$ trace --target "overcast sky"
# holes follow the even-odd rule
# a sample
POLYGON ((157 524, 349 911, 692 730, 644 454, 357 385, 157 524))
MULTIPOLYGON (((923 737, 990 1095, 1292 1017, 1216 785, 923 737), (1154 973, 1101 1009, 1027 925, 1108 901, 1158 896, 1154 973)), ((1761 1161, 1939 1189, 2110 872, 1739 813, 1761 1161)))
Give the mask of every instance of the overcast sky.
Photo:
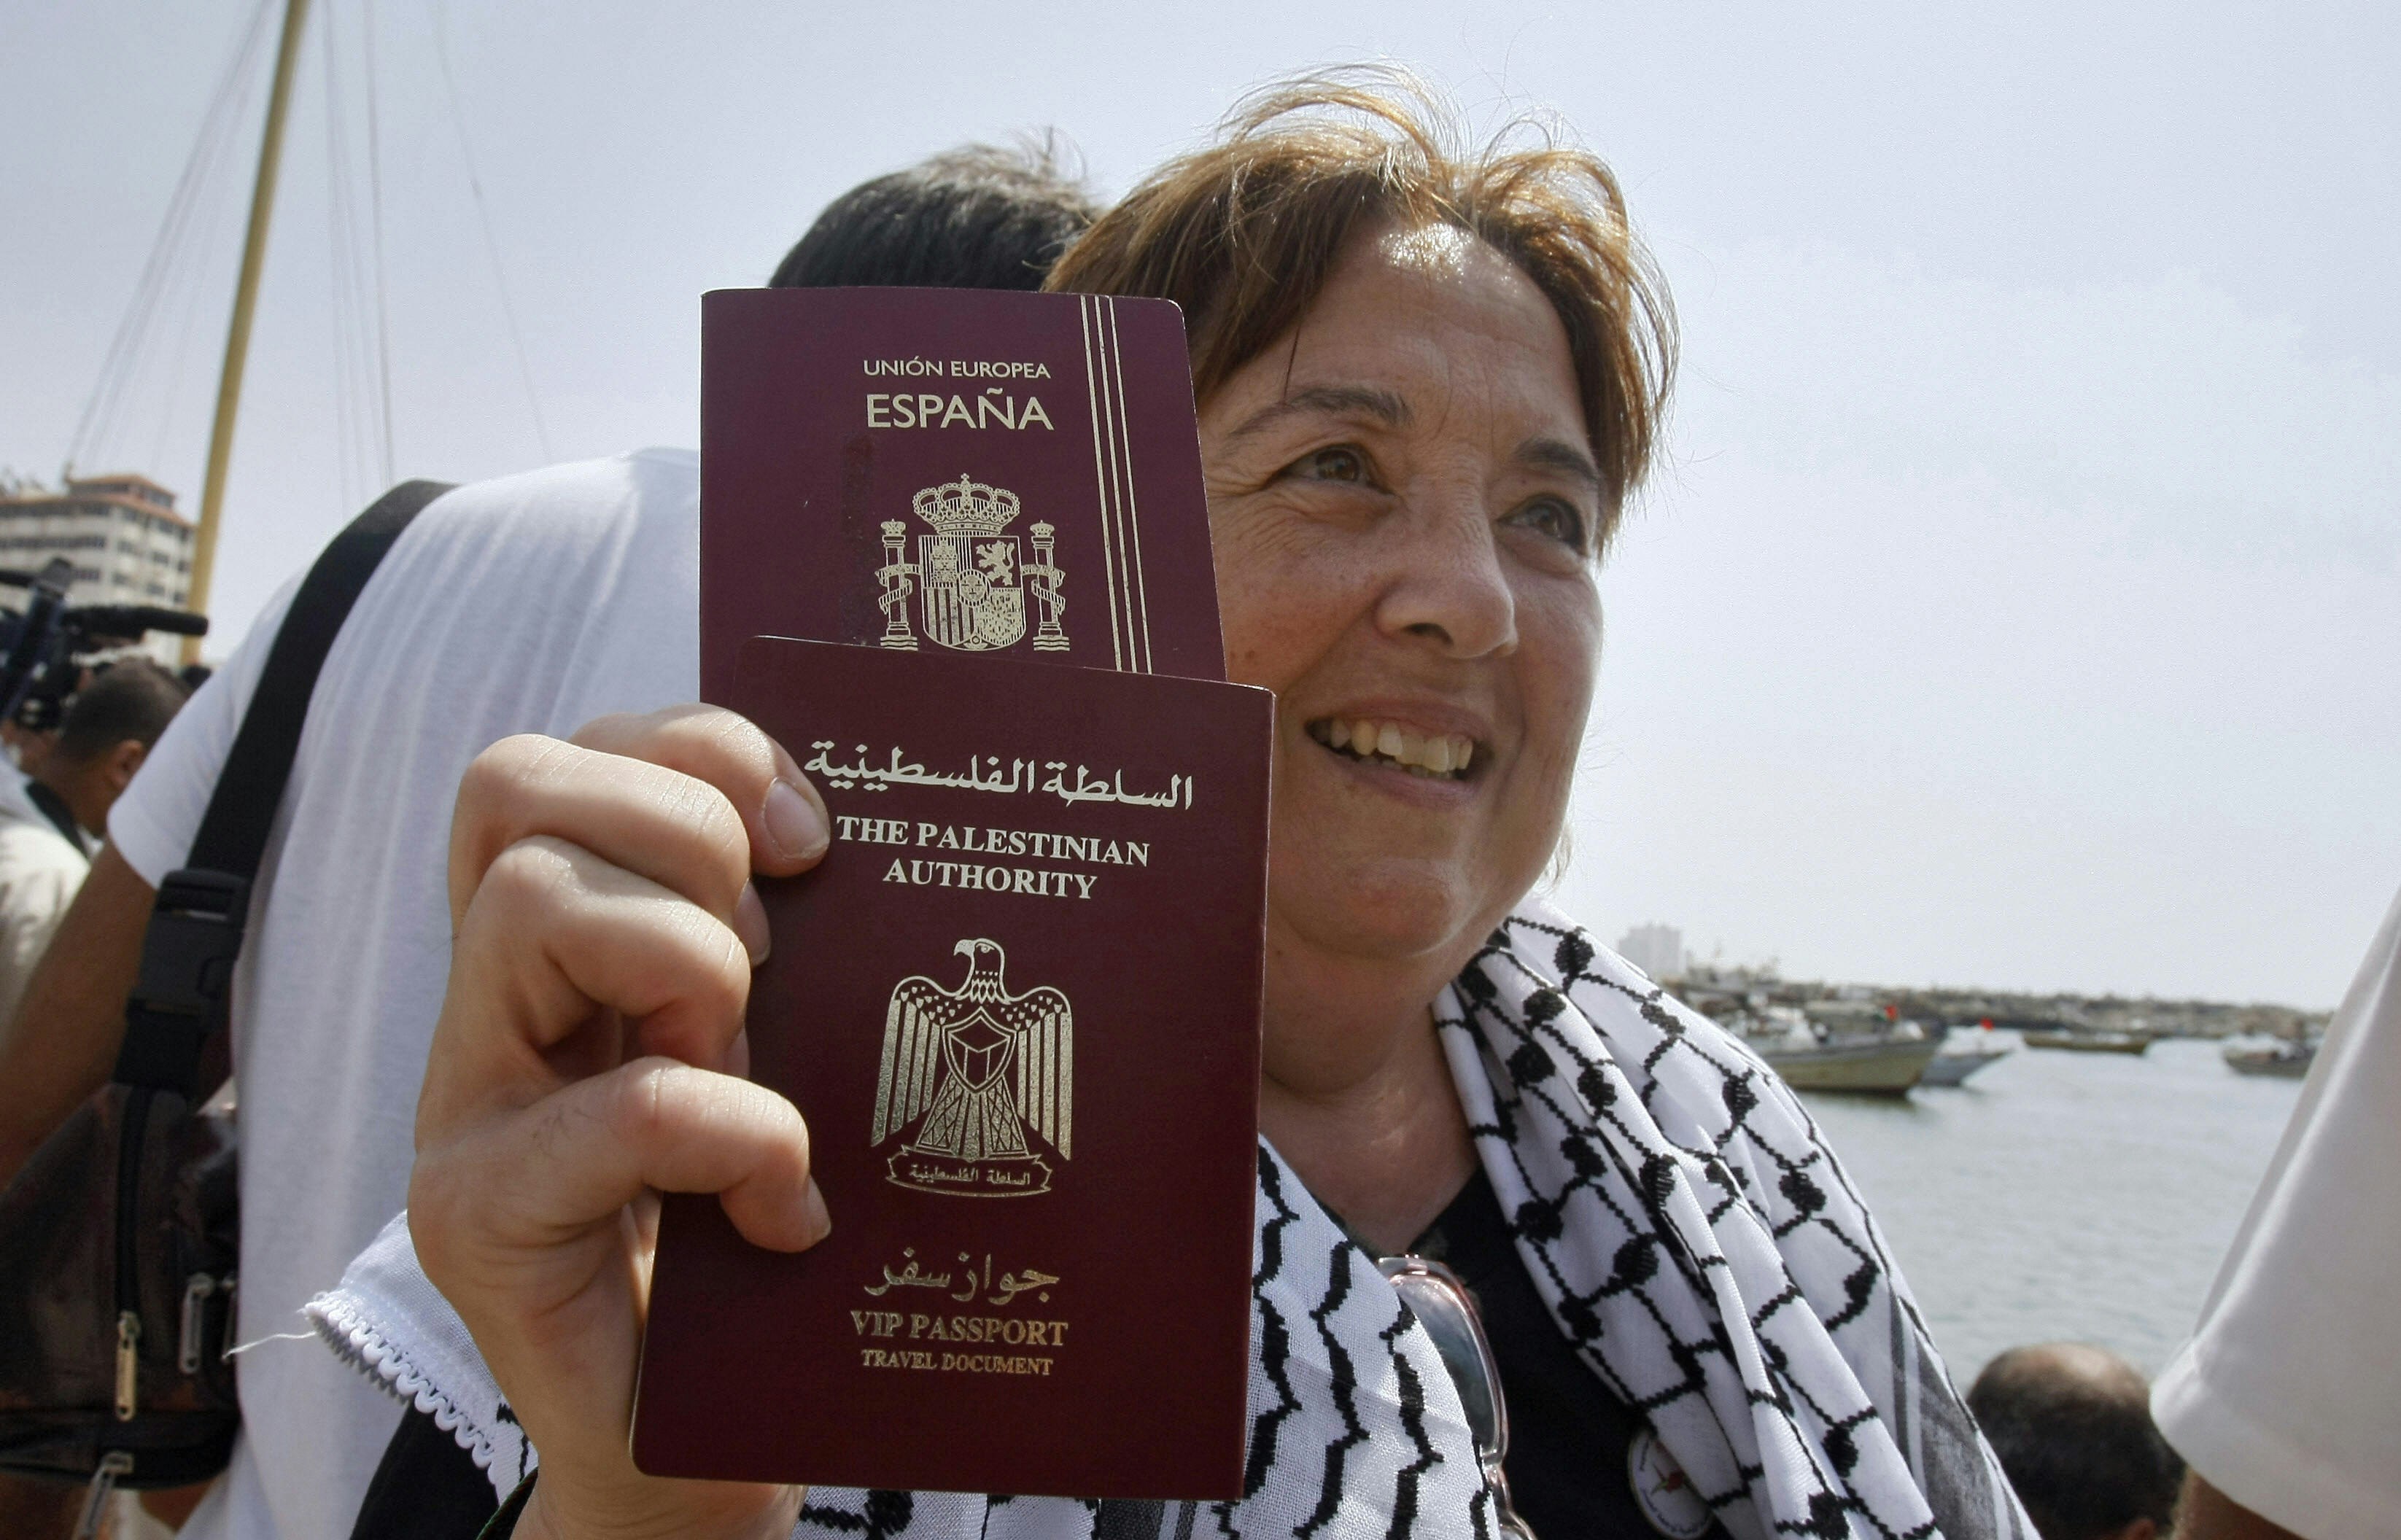
MULTIPOLYGON (((2380 6, 1668 7, 1377 4, 1218 7, 468 5, 378 0, 375 26, 396 470, 456 479, 697 437, 696 295, 762 279, 820 204, 848 184, 948 144, 1054 124, 1079 143, 1105 192, 1199 137, 1246 85, 1305 64, 1386 55, 1420 66, 1482 115, 1544 105, 1613 162, 1672 281, 1688 347, 1669 462, 1607 570, 1608 654, 1579 792, 1568 905, 1609 937, 1647 919, 1679 925, 1696 947, 1806 975, 2334 1002, 2401 873, 2401 11, 2380 6), (470 193, 460 127, 482 184, 503 293, 470 193)), ((54 478, 250 4, 1 4, 0 464, 54 478)), ((336 382, 324 21, 331 18, 357 217, 365 225, 364 0, 316 0, 232 476, 215 609, 222 647, 380 477, 336 382)), ((262 68, 237 140, 192 218, 193 262, 96 464, 149 472, 197 504, 206 423, 264 91, 262 68)))

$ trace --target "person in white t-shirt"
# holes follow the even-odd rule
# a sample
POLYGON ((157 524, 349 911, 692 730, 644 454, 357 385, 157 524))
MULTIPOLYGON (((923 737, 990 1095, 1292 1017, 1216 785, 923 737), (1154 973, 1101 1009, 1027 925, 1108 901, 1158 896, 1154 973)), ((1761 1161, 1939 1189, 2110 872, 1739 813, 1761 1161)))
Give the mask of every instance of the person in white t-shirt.
POLYGON ((2196 1333, 2161 1376, 2152 1394, 2155 1421, 2192 1470, 2177 1533, 2179 1540, 2268 1540, 2289 1533, 2309 1540, 2401 1540, 2401 1321, 2391 1294, 2401 1274, 2401 896, 2396 898, 2326 1036, 2290 1123, 2204 1303, 2196 1333))
POLYGON ((130 661, 101 673, 72 700, 52 742, 22 775, 0 768, 0 1027, 9 1023, 34 967, 88 873, 92 846, 112 808, 189 693, 179 680, 146 661, 130 661))
POLYGON ((26 982, 89 869, 89 854, 71 818, 62 822, 33 800, 37 783, 20 771, 0 766, 0 1022, 12 1016, 26 982))
MULTIPOLYGON (((257 887, 233 988, 234 1053, 242 1130, 241 1373, 243 1428, 230 1468, 191 1513, 187 1534, 298 1540, 346 1535, 403 1410, 317 1344, 299 1312, 405 1203, 415 1106, 450 957, 446 848, 460 775, 480 750, 515 732, 565 736, 598 715, 653 710, 697 695, 698 457, 688 451, 655 449, 461 487, 432 502, 405 532, 364 591, 323 666, 257 887)), ((296 582, 271 602, 242 646, 192 702, 115 811, 85 893, 60 933, 83 961, 35 976, 50 1013, 87 1024, 74 1056, 0 1051, 0 1181, 108 1074, 153 890, 185 856, 296 582)), ((777 285, 893 284, 1031 289, 1099 209, 1049 154, 969 148, 864 184, 830 207, 775 273, 777 285)))

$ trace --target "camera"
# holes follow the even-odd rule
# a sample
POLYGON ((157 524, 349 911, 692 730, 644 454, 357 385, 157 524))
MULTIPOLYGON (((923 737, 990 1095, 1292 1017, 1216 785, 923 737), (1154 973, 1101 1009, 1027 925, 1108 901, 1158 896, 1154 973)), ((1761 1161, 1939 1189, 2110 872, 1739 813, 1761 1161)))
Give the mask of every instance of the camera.
POLYGON ((34 732, 56 729, 92 655, 136 645, 150 631, 194 636, 206 635, 209 622, 204 616, 172 608, 134 605, 71 605, 66 601, 75 568, 64 557, 55 557, 37 571, 0 567, 0 585, 27 589, 25 609, 0 618, 0 721, 12 721, 34 732))

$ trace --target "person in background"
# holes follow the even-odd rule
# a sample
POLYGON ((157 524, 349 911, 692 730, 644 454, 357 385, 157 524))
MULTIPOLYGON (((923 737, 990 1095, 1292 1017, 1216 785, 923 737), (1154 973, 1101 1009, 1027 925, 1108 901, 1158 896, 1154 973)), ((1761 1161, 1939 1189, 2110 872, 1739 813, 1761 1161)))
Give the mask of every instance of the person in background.
MULTIPOLYGON (((188 694, 177 679, 145 661, 120 662, 99 675, 73 699, 58 729, 41 733, 21 732, 12 742, 22 746, 22 771, 0 768, 0 1025, 13 1018, 26 985, 86 879, 95 838, 104 828, 108 812, 188 694)), ((0 1535, 64 1535, 82 1504, 82 1492, 50 1484, 0 1477, 0 1535)))
POLYGON ((1969 1392, 1967 1401, 2044 1540, 2154 1540, 2172 1529, 2184 1464, 2150 1421, 2147 1383, 2136 1367, 2105 1349, 2071 1342, 2010 1348, 1988 1363, 1969 1392))
MULTIPOLYGON (((231 1005, 243 1140, 240 1340, 254 1342, 305 1329, 298 1304, 337 1280, 344 1265, 403 1204, 412 1154, 411 1116, 450 956, 446 860, 457 785, 466 765, 494 740, 527 731, 563 733, 599 713, 652 710, 697 693, 698 456, 653 449, 463 486, 434 501, 411 524, 364 592, 323 667, 282 807, 283 829, 256 882, 231 1005)), ((26 998, 46 1030, 0 1038, 0 1182, 110 1074, 157 880, 183 864, 296 582, 276 598, 184 715, 110 819, 111 836, 26 998)), ((1051 147, 969 146, 861 184, 828 206, 775 272, 778 286, 908 285, 1032 290, 1100 207, 1051 147)), ((229 1470, 210 1491, 144 1494, 146 1506, 198 1536, 306 1540, 345 1535, 404 1411, 309 1341, 266 1341, 240 1360, 244 1426, 229 1470)), ((405 1502, 434 1513, 460 1495, 491 1510, 493 1490, 450 1438, 421 1413, 405 1425, 454 1457, 405 1502)))
POLYGON ((9 762, 24 773, 31 774, 38 769, 57 737, 57 729, 39 730, 27 728, 13 718, 0 723, 0 750, 4 750, 9 762))
POLYGON ((139 661, 117 663, 75 696, 52 742, 21 775, 0 773, 0 1021, 13 1015, 28 979, 88 873, 91 851, 105 827, 108 812, 188 694, 179 681, 154 665, 139 661))
POLYGON ((2329 1028, 2277 1151, 2204 1302, 2195 1334, 2161 1374, 2151 1403, 2161 1432, 2189 1465, 2178 1540, 2394 1540, 2401 1535, 2401 1332, 2391 1287, 2401 1274, 2401 897, 2396 897, 2329 1028))

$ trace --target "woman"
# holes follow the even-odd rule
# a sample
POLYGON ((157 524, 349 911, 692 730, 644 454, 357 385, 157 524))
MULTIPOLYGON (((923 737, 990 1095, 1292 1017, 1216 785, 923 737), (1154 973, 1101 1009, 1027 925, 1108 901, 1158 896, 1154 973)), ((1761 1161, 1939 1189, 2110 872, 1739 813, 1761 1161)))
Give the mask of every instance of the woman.
MULTIPOLYGON (((571 744, 513 739, 480 758, 461 789, 452 854, 455 961, 421 1103, 409 1226, 423 1264, 488 1360, 429 1393, 488 1451, 501 1405, 541 1452, 542 1475, 512 1515, 517 1534, 1152 1533, 1489 1534, 1525 1516, 1538 1533, 1992 1535, 2028 1533, 1848 1183, 1790 1094, 1749 1055, 1527 894, 1557 845, 1599 652, 1596 564, 1653 445, 1671 348, 1666 309, 1605 167, 1572 149, 1456 152, 1424 102, 1357 78, 1287 86, 1248 106, 1219 143, 1150 177, 1062 260, 1053 288, 1172 297, 1187 315, 1230 677, 1278 692, 1250 1496, 1216 1510, 751 1487, 646 1479, 624 1454, 652 1192, 712 1192, 755 1244, 797 1251, 838 1223, 807 1179, 807 1133, 789 1103, 739 1078, 748 967, 768 943, 749 877, 804 871, 826 848, 824 808, 789 755, 738 717, 705 707, 592 724, 571 744), (1480 1466, 1473 1358, 1453 1381, 1428 1333, 1461 1330, 1422 1273, 1384 1288, 1376 1258, 1445 1253, 1476 1287, 1518 1431, 1503 1479, 1480 1466)), ((350 1291, 331 1315, 352 1342, 379 1341, 375 1289, 350 1291)))

